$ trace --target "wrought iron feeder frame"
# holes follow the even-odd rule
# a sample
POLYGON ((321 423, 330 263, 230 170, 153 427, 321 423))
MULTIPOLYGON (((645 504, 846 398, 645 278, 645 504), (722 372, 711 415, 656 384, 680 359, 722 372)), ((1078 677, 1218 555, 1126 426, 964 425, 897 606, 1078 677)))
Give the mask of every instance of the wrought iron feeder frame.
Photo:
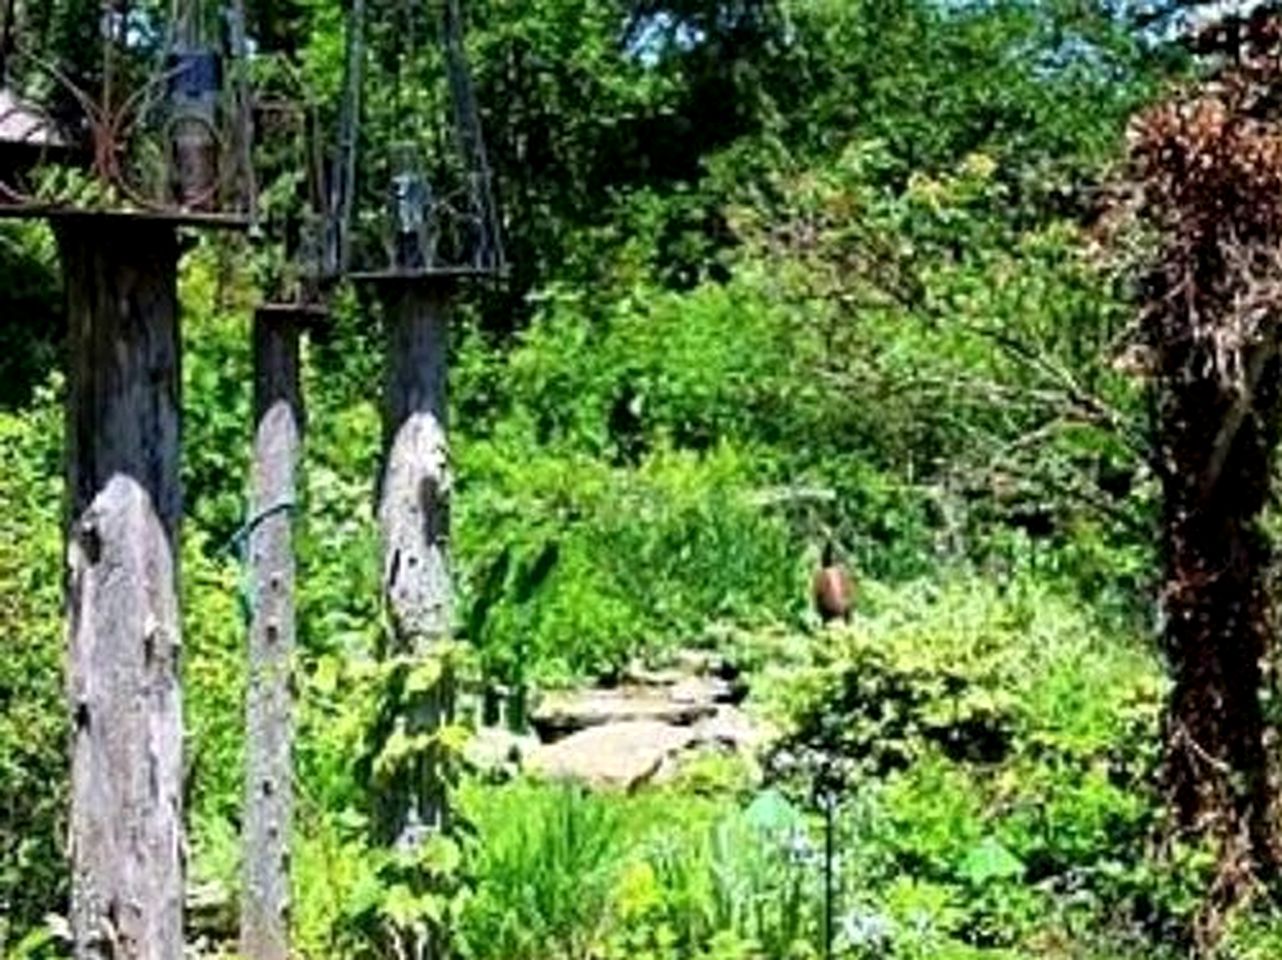
POLYGON ((256 62, 254 125, 256 132, 255 167, 261 187, 255 232, 266 263, 262 285, 266 298, 258 310, 308 317, 317 322, 327 317, 330 292, 340 277, 336 260, 327 254, 327 239, 336 229, 335 197, 330 192, 329 150, 319 104, 309 93, 296 65, 283 56, 267 55, 256 62))
POLYGON ((0 217, 47 218, 65 216, 114 215, 207 227, 246 228, 255 217, 256 189, 252 160, 252 122, 243 0, 0 0, 3 73, 0 77, 0 217))
POLYGON ((345 271, 356 282, 399 283, 497 277, 506 271, 500 224, 475 93, 464 46, 460 0, 355 0, 349 20, 348 86, 344 126, 361 125, 360 133, 345 129, 340 139, 355 153, 349 169, 369 172, 363 183, 350 185, 355 211, 340 255, 345 271), (382 77, 378 88, 393 91, 390 99, 361 111, 363 85, 368 76, 382 77), (370 35, 371 22, 379 24, 379 32, 370 35))

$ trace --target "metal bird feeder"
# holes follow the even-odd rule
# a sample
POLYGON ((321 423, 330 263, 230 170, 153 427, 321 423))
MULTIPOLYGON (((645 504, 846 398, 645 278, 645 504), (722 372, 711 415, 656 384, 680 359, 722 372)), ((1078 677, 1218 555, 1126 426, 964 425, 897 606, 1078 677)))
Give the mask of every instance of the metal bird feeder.
POLYGON ((357 0, 353 9, 349 42, 348 103, 341 140, 355 153, 349 169, 363 171, 363 182, 354 186, 354 226, 339 255, 356 280, 394 280, 494 276, 504 271, 504 258, 492 178, 482 133, 477 102, 465 52, 460 0, 357 0), (391 95, 360 109, 365 79, 391 95))
POLYGON ((253 219, 255 196, 251 151, 252 122, 243 0, 1 0, 0 70, 0 217, 54 217, 68 214, 111 213, 206 226, 245 226, 253 219))
POLYGON ((282 55, 259 56, 254 79, 255 98, 254 123, 256 138, 254 165, 260 185, 257 225, 265 254, 264 273, 259 282, 266 295, 261 310, 322 318, 326 313, 330 289, 339 278, 336 259, 326 255, 326 238, 338 229, 334 221, 337 214, 329 188, 331 177, 329 151, 319 105, 308 92, 296 65, 282 55))

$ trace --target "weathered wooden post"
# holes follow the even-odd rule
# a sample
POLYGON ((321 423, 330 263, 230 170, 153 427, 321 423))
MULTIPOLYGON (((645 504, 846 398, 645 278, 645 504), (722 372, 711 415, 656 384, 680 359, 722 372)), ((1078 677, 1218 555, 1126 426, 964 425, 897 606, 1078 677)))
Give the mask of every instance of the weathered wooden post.
MULTIPOLYGON (((450 495, 447 405, 448 315, 458 279, 475 271, 438 265, 428 232, 433 216, 428 185, 410 149, 401 144, 392 184, 389 268, 352 274, 356 281, 373 288, 383 315, 385 344, 383 402, 383 452, 377 504, 383 571, 383 604, 390 628, 389 657, 438 671, 431 684, 419 684, 399 720, 407 736, 431 738, 452 716, 453 689, 446 648, 451 639, 451 584, 448 553, 450 495)), ((439 743, 416 752, 405 768, 395 771, 380 804, 380 831, 401 850, 413 850, 432 833, 445 830, 448 820, 445 779, 439 743)))
MULTIPOLYGON (((386 339, 384 402, 384 454, 378 508, 382 549, 384 602, 391 622, 395 654, 423 662, 440 656, 451 635, 451 583, 448 552, 450 486, 447 399, 448 316, 452 282, 446 277, 388 275, 378 284, 386 339)), ((392 828, 402 846, 414 844, 416 831, 445 829, 445 789, 435 748, 418 758, 392 828)), ((442 675, 415 704, 409 722, 414 733, 436 731, 452 714, 452 690, 447 664, 442 664, 442 675)))
MULTIPOLYGON (((331 244, 347 228, 330 202, 343 191, 330 192, 332 179, 316 158, 327 154, 304 91, 296 85, 300 72, 287 53, 261 49, 260 68, 271 78, 270 66, 282 66, 274 80, 261 80, 256 112, 263 145, 258 167, 265 180, 281 178, 298 185, 288 198, 267 190, 277 200, 260 211, 268 300, 256 310, 253 323, 254 427, 250 513, 243 537, 249 567, 250 603, 240 926, 240 951, 247 960, 287 960, 290 954, 290 860, 293 819, 294 659, 296 630, 293 522, 296 512, 305 418, 300 372, 301 334, 326 320, 329 285, 337 279, 340 258, 331 244)), ((267 25, 268 36, 279 35, 267 25)))
POLYGON ((186 3, 177 3, 172 45, 160 50, 108 7, 100 24, 101 49, 29 50, 22 46, 26 3, 8 7, 0 101, 0 217, 46 218, 54 225, 64 273, 68 334, 66 424, 68 689, 72 731, 70 838, 73 952, 77 960, 180 960, 183 953, 184 867, 179 579, 181 354, 177 289, 178 227, 246 227, 244 152, 248 133, 237 108, 244 100, 227 52, 213 43, 186 3), (121 81, 139 75, 165 96, 136 99, 121 81), (34 100, 39 94, 60 105, 56 116, 34 100), (54 166, 74 168, 76 176, 48 176, 54 166), (227 148, 216 157, 209 147, 215 139, 227 148), (83 115, 66 118, 71 105, 83 107, 83 115))
MULTIPOLYGON (((393 138, 365 146, 391 162, 390 183, 377 185, 364 199, 381 207, 381 230, 372 245, 383 253, 376 259, 356 236, 358 269, 352 279, 372 287, 382 310, 386 342, 384 385, 384 454, 377 500, 383 564, 383 599, 390 627, 389 652, 402 667, 408 663, 396 726, 412 746, 408 761, 390 773, 379 820, 385 838, 410 853, 432 836, 449 830, 447 755, 439 731, 452 719, 453 691, 449 652, 452 637, 451 584, 449 561, 450 493, 447 372, 449 319, 461 281, 497 275, 503 263, 498 220, 472 83, 465 61, 459 0, 410 0, 396 15, 410 18, 400 30, 392 23, 378 38, 397 36, 397 47, 367 60, 359 50, 349 65, 349 85, 358 89, 366 68, 384 71, 383 88, 436 83, 452 107, 449 117, 393 116, 393 138), (431 59, 412 46, 425 17, 437 20, 443 76, 420 76, 431 59)), ((445 932, 430 921, 397 932, 403 952, 418 959, 441 956, 445 932)))
POLYGON ((65 275, 70 353, 67 410, 69 688, 73 718, 71 839, 73 871, 71 923, 77 957, 179 958, 182 954, 182 721, 177 547, 181 502, 179 482, 180 357, 176 285, 177 239, 172 225, 92 216, 62 220, 56 227, 65 275))
POLYGON ((243 890, 241 914, 241 953, 250 960, 285 960, 289 955, 290 853, 293 801, 293 664, 295 637, 295 565, 292 528, 304 426, 299 357, 300 332, 308 314, 287 306, 263 306, 256 311, 253 328, 254 420, 251 520, 247 534, 252 599, 246 704, 246 769, 243 820, 243 890))

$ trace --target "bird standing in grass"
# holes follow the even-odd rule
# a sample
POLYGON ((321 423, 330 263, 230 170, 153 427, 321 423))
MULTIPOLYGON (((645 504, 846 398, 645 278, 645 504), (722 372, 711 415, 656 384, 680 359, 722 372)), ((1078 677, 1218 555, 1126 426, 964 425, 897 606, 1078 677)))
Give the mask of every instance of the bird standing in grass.
POLYGON ((820 569, 815 574, 812 585, 812 597, 815 610, 825 625, 837 621, 849 622, 854 603, 855 586, 847 571, 837 560, 835 547, 829 540, 824 547, 820 569))

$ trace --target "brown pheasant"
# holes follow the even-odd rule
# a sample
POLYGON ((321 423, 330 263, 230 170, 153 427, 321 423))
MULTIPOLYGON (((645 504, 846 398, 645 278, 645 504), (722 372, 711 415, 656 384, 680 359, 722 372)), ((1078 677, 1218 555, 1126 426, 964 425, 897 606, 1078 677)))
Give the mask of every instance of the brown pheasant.
POLYGON ((837 562, 835 548, 829 541, 824 548, 821 567, 815 574, 812 584, 812 597, 815 609, 822 621, 826 624, 839 620, 848 622, 853 608, 855 595, 855 584, 843 566, 837 562))

